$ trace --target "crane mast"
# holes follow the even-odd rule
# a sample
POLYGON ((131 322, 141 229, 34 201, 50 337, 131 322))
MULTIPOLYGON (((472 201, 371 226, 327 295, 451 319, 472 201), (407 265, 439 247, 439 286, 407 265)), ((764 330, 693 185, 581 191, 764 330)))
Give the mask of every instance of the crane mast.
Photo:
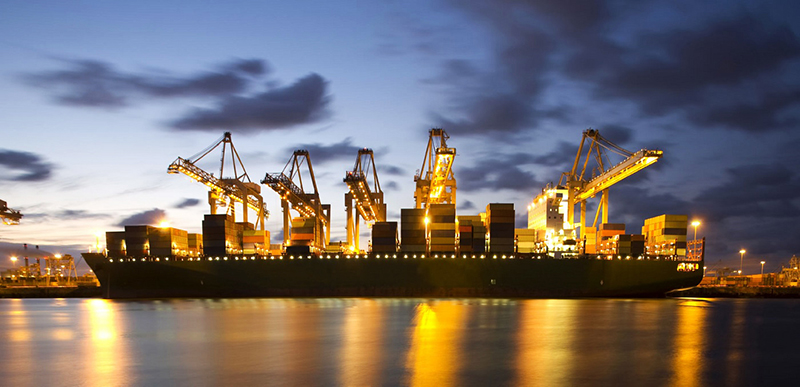
POLYGON ((349 251, 359 251, 359 217, 370 225, 376 222, 384 222, 386 218, 386 206, 383 192, 380 187, 372 149, 363 148, 359 150, 354 169, 347 172, 343 180, 347 184, 349 192, 345 193, 345 203, 347 218, 347 243, 349 251), (353 211, 354 207, 356 209, 355 218, 353 211), (372 181, 370 185, 370 176, 372 181))
POLYGON ((429 131, 429 138, 422 166, 419 172, 415 175, 414 180, 416 184, 415 196, 416 208, 426 208, 430 204, 454 204, 456 200, 456 181, 453 175, 452 166, 457 149, 447 147, 446 141, 449 137, 443 128, 434 128, 429 131))
POLYGON ((7 207, 7 202, 0 200, 0 218, 4 224, 9 225, 19 225, 20 218, 24 216, 20 212, 7 207))
POLYGON ((238 201, 242 206, 243 221, 248 223, 248 208, 256 212, 256 224, 263 231, 265 220, 269 215, 261 195, 261 189, 259 185, 251 181, 239 156, 232 142, 230 132, 225 132, 223 137, 204 150, 192 157, 187 159, 179 157, 168 167, 168 173, 173 174, 182 173, 210 188, 208 195, 211 214, 216 214, 219 207, 228 207, 227 212, 235 217, 234 203, 238 201), (221 164, 218 177, 204 170, 195 164, 222 144, 221 164), (233 178, 223 178, 225 170, 226 150, 230 155, 233 172, 233 178))
POLYGON ((570 225, 575 225, 574 215, 574 205, 580 204, 580 219, 581 225, 579 238, 583 233, 583 228, 586 224, 586 200, 600 194, 601 198, 594 220, 593 226, 596 226, 598 219, 602 216, 602 223, 608 223, 608 191, 610 187, 648 166, 658 161, 663 155, 663 151, 642 149, 636 152, 629 152, 601 136, 598 130, 588 128, 584 133, 571 171, 563 173, 559 182, 559 186, 565 186, 568 191, 567 219, 570 225), (621 162, 612 166, 608 166, 609 162, 604 162, 604 149, 618 154, 626 158, 621 162), (589 161, 591 157, 595 159, 599 173, 591 178, 585 177, 589 161), (589 148, 581 164, 582 153, 587 140, 589 140, 589 148))
POLYGON ((314 248, 323 249, 327 246, 327 242, 330 238, 330 205, 321 203, 308 150, 296 150, 281 173, 266 174, 261 183, 267 185, 280 196, 283 213, 284 244, 288 245, 291 233, 290 222, 290 209, 297 211, 302 217, 313 218, 315 223, 314 232, 314 248), (312 192, 306 192, 303 183, 302 170, 305 166, 313 188, 312 192))

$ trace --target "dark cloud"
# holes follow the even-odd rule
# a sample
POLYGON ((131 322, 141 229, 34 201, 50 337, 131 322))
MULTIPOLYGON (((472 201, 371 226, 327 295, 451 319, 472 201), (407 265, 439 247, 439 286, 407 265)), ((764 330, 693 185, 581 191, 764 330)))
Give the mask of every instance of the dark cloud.
POLYGON ((468 200, 465 200, 458 206, 458 210, 464 210, 462 211, 472 210, 476 208, 477 208, 473 202, 468 200))
POLYGON ((154 208, 154 209, 138 213, 135 214, 123 219, 114 226, 122 227, 126 225, 155 225, 159 224, 162 220, 166 219, 166 213, 163 209, 154 208))
POLYGON ((199 199, 191 198, 186 198, 174 206, 176 207, 174 208, 179 208, 179 209, 191 207, 198 205, 201 201, 199 199))
POLYGON ((292 148, 284 150, 284 153, 292 153, 294 149, 303 149, 309 151, 309 157, 312 161, 312 165, 318 165, 326 163, 333 160, 355 160, 358 155, 358 151, 363 148, 352 145, 352 138, 348 137, 340 142, 328 145, 318 143, 304 144, 300 144, 292 148))
POLYGON ((0 176, 0 180, 28 182, 34 182, 47 180, 51 177, 54 167, 52 164, 45 162, 41 156, 28 152, 0 149, 0 166, 17 173, 16 175, 10 175, 0 176))
POLYGON ((224 96, 246 91, 254 77, 262 76, 269 71, 268 64, 260 59, 237 59, 222 65, 214 70, 188 76, 176 76, 157 74, 144 74, 126 73, 115 68, 111 63, 94 60, 62 60, 66 69, 27 74, 22 77, 28 84, 54 92, 54 99, 61 104, 79 106, 112 108, 130 105, 132 97, 181 97, 224 96))
POLYGON ((109 214, 92 213, 88 211, 84 210, 63 210, 57 212, 54 214, 56 218, 70 220, 82 219, 105 218, 109 217, 109 214))
POLYGON ((624 147, 624 145, 630 142, 633 137, 633 130, 627 127, 618 125, 607 125, 597 129, 603 137, 617 145, 624 147))
POLYGON ((459 167, 458 164, 454 165, 454 174, 456 178, 458 189, 465 192, 471 192, 483 190, 494 190, 505 189, 523 192, 533 192, 545 185, 537 180, 534 174, 523 169, 522 166, 534 164, 533 156, 523 153, 511 153, 476 160, 476 163, 468 167, 459 167))
POLYGON ((401 187, 400 186, 397 182, 393 181, 389 181, 389 182, 383 184, 381 188, 385 191, 400 191, 401 187))
POLYGON ((327 81, 317 74, 311 74, 298 80, 294 84, 280 88, 276 88, 251 96, 240 96, 230 95, 221 99, 217 107, 210 109, 198 108, 188 113, 183 117, 169 124, 175 129, 188 130, 215 131, 222 129, 237 129, 241 132, 254 131, 265 129, 287 129, 296 125, 316 122, 328 116, 327 108, 330 98, 327 94, 327 81))
POLYGON ((384 164, 381 164, 377 166, 377 170, 379 171, 379 174, 385 174, 395 176, 401 176, 405 175, 405 171, 401 168, 396 166, 384 164))

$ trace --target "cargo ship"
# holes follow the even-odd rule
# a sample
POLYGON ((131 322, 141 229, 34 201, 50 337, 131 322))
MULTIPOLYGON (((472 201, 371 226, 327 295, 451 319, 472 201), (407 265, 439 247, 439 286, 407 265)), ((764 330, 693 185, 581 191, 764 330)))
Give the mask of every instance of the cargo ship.
POLYGON ((678 259, 656 259, 585 257, 560 259, 530 255, 430 255, 399 253, 356 255, 328 254, 297 256, 239 256, 205 257, 178 260, 162 257, 124 258, 112 259, 101 253, 84 253, 83 257, 99 279, 103 298, 242 297, 527 297, 535 298, 590 297, 663 297, 667 291, 695 286, 702 280, 703 261, 688 262, 678 259))
MULTIPOLYGON (((456 152, 445 143, 449 137, 443 129, 431 129, 422 172, 415 174, 415 208, 400 209, 400 222, 386 221, 386 209, 371 149, 359 149, 354 170, 346 172, 347 241, 330 244, 330 205, 321 203, 308 150, 296 150, 282 173, 267 174, 261 183, 275 191, 281 199, 284 230, 282 243, 271 245, 269 233, 263 226, 267 215, 259 185, 250 181, 245 172, 233 178, 217 178, 196 166, 197 161, 222 144, 224 165, 227 145, 240 163, 229 132, 196 159, 177 158, 167 172, 184 174, 209 187, 210 214, 204 216, 201 235, 173 228, 138 225, 125 226, 125 231, 107 231, 105 251, 82 254, 100 282, 104 298, 227 297, 661 297, 668 291, 696 286, 703 277, 703 243, 687 243, 687 215, 662 215, 645 221, 641 234, 626 233, 624 224, 607 223, 607 188, 659 159, 661 151, 624 152, 625 160, 596 176, 585 181, 585 171, 579 171, 582 141, 574 167, 563 184, 545 187, 528 207, 528 227, 515 229, 516 213, 513 203, 489 203, 481 214, 456 216, 455 195, 456 185, 451 166, 456 152), (359 248, 359 217, 371 227, 371 243, 366 253, 359 248), (586 199, 602 195, 593 226, 586 224, 586 199), (314 192, 304 191, 300 168, 307 167, 314 192), (237 222, 232 214, 235 203, 242 205, 243 222, 237 222), (256 224, 247 222, 249 209, 257 212, 256 224), (581 207, 580 221, 576 223, 573 208, 581 207), (215 213, 220 208, 227 208, 224 214, 215 213), (290 210, 300 215, 291 219, 290 210)), ((592 129, 585 131, 583 140, 593 141, 586 159, 606 145, 623 152, 592 129)))

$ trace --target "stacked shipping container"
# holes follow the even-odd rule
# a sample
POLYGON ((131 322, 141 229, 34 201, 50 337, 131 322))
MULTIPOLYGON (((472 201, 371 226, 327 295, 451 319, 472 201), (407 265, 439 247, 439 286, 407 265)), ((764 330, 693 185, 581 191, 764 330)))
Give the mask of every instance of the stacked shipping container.
POLYGON ((398 226, 397 222, 376 222, 372 227, 372 251, 376 253, 395 253, 397 250, 398 239, 397 241, 397 226, 398 226))
POLYGON ((455 252, 456 217, 455 204, 430 204, 427 209, 428 227, 428 238, 431 253, 449 253, 451 254, 455 252))
POLYGON ((426 249, 425 220, 425 209, 413 209, 407 208, 401 210, 400 237, 401 235, 401 250, 405 252, 420 252, 424 253, 426 249))
POLYGON ((525 229, 515 229, 515 237, 517 248, 517 253, 532 253, 536 252, 536 229, 523 228, 525 229))
POLYGON ((485 252, 485 246, 486 228, 479 214, 472 216, 457 216, 458 230, 458 239, 459 251, 466 254, 483 253, 485 252))
POLYGON ((224 214, 209 215, 204 215, 203 226, 203 251, 206 256, 219 256, 235 254, 241 254, 242 238, 242 226, 236 224, 232 216, 224 214))
POLYGON ((489 203, 486 208, 486 223, 488 231, 488 241, 487 245, 489 253, 513 253, 514 248, 515 212, 513 203, 489 203))
POLYGON ((665 214, 645 220, 642 232, 645 236, 646 242, 646 253, 649 255, 675 255, 684 256, 686 255, 688 219, 688 215, 669 215, 665 214))

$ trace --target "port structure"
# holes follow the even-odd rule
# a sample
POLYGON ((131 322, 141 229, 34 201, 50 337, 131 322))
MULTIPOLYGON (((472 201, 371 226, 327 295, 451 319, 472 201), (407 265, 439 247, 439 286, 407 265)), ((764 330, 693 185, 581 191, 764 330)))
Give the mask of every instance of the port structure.
POLYGON ((353 170, 347 171, 343 181, 347 184, 349 191, 345 193, 345 202, 347 222, 346 226, 347 234, 347 247, 349 251, 359 251, 359 228, 360 222, 359 218, 364 220, 369 227, 376 222, 386 222, 386 205, 384 201, 384 194, 380 186, 372 149, 364 148, 359 150, 353 170))
POLYGON ((235 205, 238 201, 242 206, 242 220, 248 223, 248 208, 256 212, 255 226, 265 230, 265 220, 269 215, 261 195, 261 186, 251 181, 232 141, 230 132, 225 132, 221 138, 197 154, 187 159, 179 157, 169 166, 167 172, 171 174, 182 173, 203 184, 209 188, 208 199, 211 214, 217 214, 219 207, 227 207, 226 213, 236 218, 235 205), (221 145, 222 149, 221 163, 219 171, 219 178, 201 168, 195 164, 221 145), (224 179, 227 152, 233 172, 233 177, 224 179))
POLYGON ((568 223, 575 228, 574 209, 575 204, 580 204, 580 228, 578 237, 582 237, 584 233, 583 229, 586 225, 586 201, 600 193, 601 199, 594 217, 593 228, 597 225, 598 217, 602 217, 602 223, 608 223, 609 196, 608 191, 610 187, 659 160, 663 155, 663 151, 643 149, 636 152, 631 152, 617 145, 600 135, 598 130, 590 128, 584 131, 571 171, 562 173, 559 183, 559 187, 566 187, 568 191, 567 215, 568 223), (621 162, 612 166, 603 150, 618 154, 626 158, 621 162), (589 161, 593 157, 597 163, 596 172, 590 179, 586 174, 589 161), (583 156, 582 152, 588 140, 589 144, 587 153, 583 156))
POLYGON ((429 138, 422 166, 414 176, 416 187, 414 196, 417 209, 426 208, 431 204, 456 204, 456 181, 453 175, 452 166, 456 152, 456 148, 448 148, 446 142, 449 137, 443 128, 434 128, 429 131, 429 138))
POLYGON ((280 173, 267 173, 261 183, 267 185, 280 196, 283 215, 283 244, 288 247, 291 233, 290 222, 290 209, 294 210, 299 213, 301 217, 314 218, 314 242, 313 247, 319 250, 325 249, 330 238, 330 205, 321 202, 308 150, 295 150, 292 156, 280 173), (312 192, 306 192, 303 180, 304 171, 313 188, 312 192))
POLYGON ((19 221, 23 216, 20 212, 12 209, 7 206, 7 202, 3 200, 0 200, 0 218, 4 224, 9 225, 19 225, 19 221))

